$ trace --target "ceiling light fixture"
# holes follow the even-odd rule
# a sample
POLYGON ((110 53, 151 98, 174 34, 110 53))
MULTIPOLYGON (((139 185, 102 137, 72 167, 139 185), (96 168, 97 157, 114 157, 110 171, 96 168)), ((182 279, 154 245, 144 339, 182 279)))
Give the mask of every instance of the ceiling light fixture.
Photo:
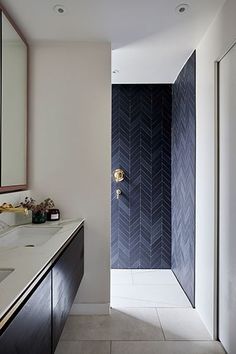
POLYGON ((55 5, 53 8, 54 11, 59 15, 64 15, 66 11, 65 7, 62 5, 55 5))
POLYGON ((189 9, 189 5, 187 4, 181 4, 176 7, 176 11, 177 13, 182 15, 182 14, 186 13, 189 9))

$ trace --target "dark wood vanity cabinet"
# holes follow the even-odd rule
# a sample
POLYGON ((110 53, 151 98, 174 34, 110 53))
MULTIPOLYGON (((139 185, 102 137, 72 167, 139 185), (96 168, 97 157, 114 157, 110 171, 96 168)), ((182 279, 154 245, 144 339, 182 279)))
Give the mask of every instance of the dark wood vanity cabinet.
POLYGON ((54 352, 57 345, 75 297, 84 273, 84 228, 81 228, 78 233, 54 265, 52 271, 53 311, 53 350, 54 352))
POLYGON ((48 272, 35 288, 10 322, 2 331, 0 337, 0 354, 50 354, 54 352, 77 292, 84 273, 84 227, 82 226, 76 233, 68 244, 55 260, 51 268, 48 272))
POLYGON ((0 338, 0 354, 51 354, 51 272, 49 272, 16 315, 3 333, 0 338))

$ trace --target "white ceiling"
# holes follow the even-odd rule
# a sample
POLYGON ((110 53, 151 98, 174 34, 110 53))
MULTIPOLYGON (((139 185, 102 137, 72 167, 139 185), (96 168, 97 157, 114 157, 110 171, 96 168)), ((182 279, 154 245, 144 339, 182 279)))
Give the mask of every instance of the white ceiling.
POLYGON ((113 50, 112 57, 112 68, 119 70, 118 74, 113 75, 113 83, 149 83, 154 82, 158 83, 173 82, 188 57, 196 47, 209 25, 224 2, 224 0, 90 0, 4 0, 1 1, 22 30, 29 42, 50 40, 63 41, 111 41, 113 50), (190 4, 190 10, 181 16, 176 13, 175 7, 182 2, 190 4), (58 16, 52 9, 57 3, 66 7, 66 14, 58 16))

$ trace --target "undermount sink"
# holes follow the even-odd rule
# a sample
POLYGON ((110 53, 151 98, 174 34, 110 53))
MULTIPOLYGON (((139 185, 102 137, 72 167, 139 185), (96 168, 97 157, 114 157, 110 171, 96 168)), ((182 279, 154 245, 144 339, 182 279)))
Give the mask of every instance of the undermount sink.
POLYGON ((14 270, 15 269, 0 269, 0 283, 11 274, 14 270))
POLYGON ((14 247, 32 247, 39 246, 45 243, 61 229, 61 227, 50 227, 43 226, 45 227, 36 226, 38 227, 30 226, 20 226, 6 232, 0 236, 0 247, 7 247, 5 248, 14 247))

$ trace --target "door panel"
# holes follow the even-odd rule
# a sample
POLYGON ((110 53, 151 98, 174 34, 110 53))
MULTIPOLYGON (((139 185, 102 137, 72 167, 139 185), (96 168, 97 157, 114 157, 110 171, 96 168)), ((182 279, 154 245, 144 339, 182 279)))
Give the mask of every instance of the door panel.
POLYGON ((53 352, 55 351, 67 318, 77 292, 84 273, 84 228, 82 227, 55 264, 52 270, 53 308, 53 352))
POLYGON ((220 139, 220 158, 219 165, 220 169, 219 178, 220 178, 219 185, 220 189, 219 200, 220 203, 219 212, 220 223, 219 230, 220 235, 219 240, 219 338, 229 354, 236 354, 236 338, 235 334, 236 322, 236 231, 236 139, 236 46, 234 46, 222 60, 220 63, 219 91, 220 109, 219 125, 220 139))
POLYGON ((0 337, 0 354, 51 354, 51 271, 40 284, 21 309, 0 337))

